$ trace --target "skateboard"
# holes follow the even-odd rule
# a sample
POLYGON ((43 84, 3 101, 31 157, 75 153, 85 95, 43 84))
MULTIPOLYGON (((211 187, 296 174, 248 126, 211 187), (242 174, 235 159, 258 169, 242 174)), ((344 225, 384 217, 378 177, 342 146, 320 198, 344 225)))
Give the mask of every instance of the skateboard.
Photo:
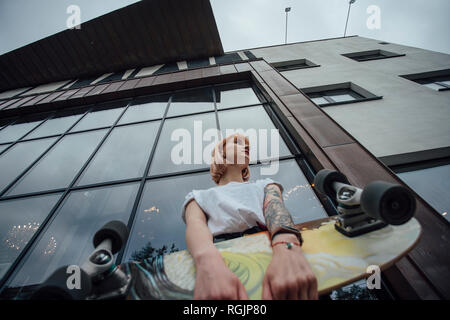
MULTIPOLYGON (((319 296, 371 275, 368 266, 376 266, 382 272, 411 251, 420 239, 421 226, 413 216, 415 209, 415 200, 407 188, 378 181, 371 183, 362 190, 350 185, 345 177, 337 171, 323 170, 316 175, 314 184, 318 191, 336 199, 338 215, 328 218, 311 221, 295 225, 301 230, 304 241, 302 250, 318 281, 319 296)), ((59 297, 69 299, 171 299, 193 299, 193 292, 195 284, 195 266, 190 253, 186 250, 151 258, 138 262, 132 261, 116 266, 112 263, 112 255, 126 242, 127 234, 126 226, 115 220, 104 226, 94 237, 94 245, 96 249, 82 267, 85 290, 76 296, 61 289, 59 297)), ((226 264, 243 284, 250 299, 261 299, 264 274, 273 256, 268 231, 220 242, 215 244, 226 264)), ((66 274, 55 272, 35 295, 37 299, 48 298, 50 294, 58 294, 56 283, 64 283, 66 274)))
MULTIPOLYGON (((410 251, 418 241, 420 233, 420 226, 416 219, 412 219, 407 223, 400 226, 390 226, 356 237, 348 237, 338 232, 334 226, 337 220, 331 218, 312 221, 297 225, 301 229, 304 242, 302 249, 318 281, 318 287, 319 295, 325 294, 351 283, 369 276, 366 269, 372 265, 378 266, 382 272, 410 251)), ((130 293, 128 299, 192 299, 195 282, 195 266, 191 256, 188 251, 184 250, 140 262, 130 262, 119 266, 128 275, 140 273, 140 286, 130 293)), ((268 232, 259 233, 217 243, 217 247, 230 270, 237 275, 245 287, 250 299, 261 299, 262 291, 262 283, 266 269, 271 260, 272 254, 268 232)))

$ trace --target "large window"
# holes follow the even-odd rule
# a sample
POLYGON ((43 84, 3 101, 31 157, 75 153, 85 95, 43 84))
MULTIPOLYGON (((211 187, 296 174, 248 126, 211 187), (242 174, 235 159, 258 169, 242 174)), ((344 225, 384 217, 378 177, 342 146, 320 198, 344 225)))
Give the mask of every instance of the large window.
POLYGON ((381 96, 377 96, 374 94, 355 84, 350 82, 335 84, 315 87, 303 88, 302 91, 316 104, 322 107, 326 107, 331 106, 351 103, 369 101, 383 98, 381 96))
POLYGON ((92 249, 92 237, 96 230, 110 220, 121 220, 129 226, 131 233, 125 248, 116 257, 116 263, 132 259, 139 259, 186 248, 185 239, 185 226, 181 218, 181 206, 187 193, 193 189, 206 189, 215 186, 208 170, 212 148, 220 138, 203 134, 209 128, 225 135, 229 129, 249 135, 249 128, 258 132, 266 129, 268 150, 261 150, 260 136, 250 137, 250 182, 270 176, 284 186, 284 200, 296 223, 326 217, 326 212, 311 187, 313 173, 297 147, 287 135, 271 107, 251 83, 238 82, 218 85, 201 87, 111 103, 106 103, 10 120, 0 132, 0 215, 0 276, 5 296, 12 297, 30 292, 58 267, 68 264, 81 264, 92 249), (187 148, 182 150, 183 142, 187 148))

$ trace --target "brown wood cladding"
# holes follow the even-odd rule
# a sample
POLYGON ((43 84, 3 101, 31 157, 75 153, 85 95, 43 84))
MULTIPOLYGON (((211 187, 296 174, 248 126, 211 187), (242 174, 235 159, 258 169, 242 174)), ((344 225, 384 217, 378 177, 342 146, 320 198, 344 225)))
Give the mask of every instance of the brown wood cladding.
MULTIPOLYGON (((0 110, 0 117, 11 115, 28 110, 41 111, 40 106, 54 109, 60 105, 58 101, 67 99, 80 103, 89 103, 119 98, 128 98, 134 96, 192 87, 200 84, 212 84, 245 79, 252 79, 272 106, 276 106, 274 110, 283 122, 292 137, 297 143, 308 161, 316 171, 326 168, 338 170, 345 174, 353 185, 361 187, 374 180, 383 180, 404 185, 400 179, 321 109, 312 102, 279 73, 263 60, 226 65, 183 71, 131 80, 123 80, 104 85, 92 86, 81 98, 77 93, 87 88, 57 92, 50 94, 32 106, 23 107, 18 110, 0 110)), ((417 203, 416 217, 422 225, 423 235, 418 245, 403 259, 383 274, 400 297, 405 299, 424 298, 450 298, 450 277, 448 277, 450 264, 449 245, 450 226, 421 197, 414 193, 417 203)))

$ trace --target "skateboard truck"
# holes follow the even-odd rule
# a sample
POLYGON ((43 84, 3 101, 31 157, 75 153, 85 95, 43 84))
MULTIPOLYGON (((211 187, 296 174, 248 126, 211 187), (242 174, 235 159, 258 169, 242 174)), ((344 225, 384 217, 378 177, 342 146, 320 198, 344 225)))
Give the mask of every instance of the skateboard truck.
POLYGON ((400 225, 405 223, 413 217, 416 208, 415 199, 411 192, 406 188, 402 186, 382 181, 373 181, 361 189, 351 185, 345 175, 337 171, 327 169, 323 169, 316 174, 314 181, 314 186, 321 192, 337 202, 337 210, 339 214, 335 226, 338 231, 347 236, 352 237, 382 228, 389 224, 394 225, 400 225))
POLYGON ((127 276, 123 271, 114 264, 114 259, 113 255, 118 252, 127 241, 129 232, 127 226, 120 221, 110 221, 95 233, 93 240, 94 250, 90 255, 86 262, 80 267, 80 288, 68 289, 67 280, 70 275, 67 272, 69 266, 65 266, 58 269, 41 285, 31 298, 36 300, 49 299, 77 300, 84 299, 117 299, 125 296, 131 284, 131 277, 127 276))

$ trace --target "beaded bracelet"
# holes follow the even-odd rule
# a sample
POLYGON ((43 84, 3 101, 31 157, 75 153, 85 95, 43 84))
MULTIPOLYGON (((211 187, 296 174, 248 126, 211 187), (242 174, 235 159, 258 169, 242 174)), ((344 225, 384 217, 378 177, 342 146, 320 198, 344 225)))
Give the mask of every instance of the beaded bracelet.
POLYGON ((281 244, 285 244, 287 248, 287 249, 291 249, 293 246, 294 245, 301 247, 301 245, 300 244, 295 242, 280 241, 272 244, 272 248, 276 245, 281 244))

